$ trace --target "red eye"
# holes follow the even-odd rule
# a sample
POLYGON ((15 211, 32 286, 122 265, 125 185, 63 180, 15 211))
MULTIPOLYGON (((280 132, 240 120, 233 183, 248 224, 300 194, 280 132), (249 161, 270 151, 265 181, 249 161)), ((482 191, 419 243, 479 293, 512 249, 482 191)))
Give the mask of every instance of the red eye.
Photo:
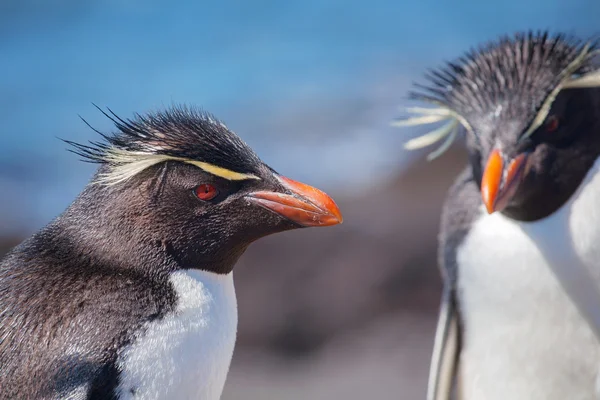
POLYGON ((216 197, 218 193, 217 189, 213 186, 209 184, 203 184, 196 187, 195 192, 196 196, 200 199, 206 201, 210 200, 216 197))
POLYGON ((557 117, 555 116, 549 116, 546 123, 546 130, 547 132, 551 132, 555 131, 558 127, 559 125, 559 121, 557 117))

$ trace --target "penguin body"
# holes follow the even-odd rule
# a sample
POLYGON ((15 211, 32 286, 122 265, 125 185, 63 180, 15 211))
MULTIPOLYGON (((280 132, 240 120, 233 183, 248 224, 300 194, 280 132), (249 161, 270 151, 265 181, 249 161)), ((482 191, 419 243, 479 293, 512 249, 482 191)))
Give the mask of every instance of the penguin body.
MULTIPOLYGON (((26 331, 11 340, 20 345, 5 356, 14 360, 1 364, 7 367, 20 361, 14 358, 29 359, 29 363, 16 371, 3 370, 14 374, 14 381, 27 383, 28 387, 18 386, 2 391, 2 398, 15 398, 31 393, 31 398, 48 389, 60 398, 102 398, 115 395, 117 399, 218 398, 223 388, 233 353, 237 327, 237 305, 232 273, 221 275, 199 270, 173 272, 162 284, 153 286, 143 279, 128 277, 125 283, 107 276, 100 280, 80 281, 70 285, 60 279, 49 282, 53 287, 36 287, 42 296, 48 293, 62 297, 63 303, 51 308, 52 297, 27 297, 31 304, 46 303, 39 321, 29 321, 33 329, 50 329, 65 318, 71 317, 70 326, 64 327, 64 336, 48 337, 44 353, 26 354, 32 349, 39 348, 38 344, 28 341, 36 337, 26 331), (51 378, 46 371, 50 365, 57 377, 51 378), (26 375, 32 375, 40 379, 31 382, 26 375), (49 381, 53 382, 51 388, 42 386, 49 381), (53 291, 58 286, 62 287, 60 291, 53 291)), ((24 294, 5 292, 7 298, 1 297, 2 303, 15 313, 19 310, 7 301, 8 296, 17 301, 24 294)), ((32 269, 27 270, 27 279, 40 279, 32 269)), ((16 288, 21 288, 30 282, 21 282, 16 288)), ((10 278, 19 280, 17 273, 10 278)))
POLYGON ((428 400, 448 400, 455 391, 459 400, 499 399, 595 399, 599 394, 596 383, 600 367, 600 164, 600 65, 597 60, 598 42, 542 32, 530 32, 507 36, 481 46, 443 68, 429 74, 430 84, 412 95, 416 99, 435 104, 438 108, 412 108, 419 116, 400 121, 399 125, 417 125, 448 120, 448 124, 408 143, 409 148, 423 147, 444 138, 445 142, 430 158, 438 156, 451 144, 460 130, 465 133, 469 165, 451 189, 444 207, 440 232, 439 262, 445 283, 432 360, 428 393, 428 400))
POLYGON ((253 241, 270 234, 303 227, 336 225, 343 220, 332 198, 317 189, 282 176, 261 161, 241 139, 210 115, 188 108, 178 108, 125 120, 108 114, 118 128, 116 133, 104 136, 105 142, 83 145, 71 143, 79 155, 100 165, 96 175, 64 213, 10 252, 0 263, 0 399, 157 399, 196 398, 215 400, 221 395, 234 349, 237 326, 237 306, 232 273, 236 261, 253 241))
MULTIPOLYGON (((479 191, 474 181, 470 179, 458 184, 450 194, 462 203, 456 207, 464 207, 466 202, 477 206, 471 220, 462 220, 468 231, 461 233, 455 217, 457 210, 454 205, 447 208, 444 218, 447 238, 442 238, 442 246, 448 246, 446 263, 457 261, 455 266, 445 265, 446 269, 456 271, 456 316, 460 318, 461 342, 456 383, 461 399, 517 399, 540 398, 552 400, 569 398, 586 399, 597 399, 596 381, 600 368, 600 347, 593 331, 562 287, 542 251, 543 242, 553 240, 537 234, 560 235, 550 218, 530 223, 517 222, 499 213, 488 215, 480 201, 479 191)), ((600 200, 600 175, 595 167, 590 173, 595 175, 582 184, 581 192, 555 214, 552 218, 575 221, 587 211, 587 196, 600 200)), ((572 243, 561 241, 555 251, 568 255, 577 253, 572 243)), ((575 223, 571 234, 576 241, 588 233, 575 223)), ((596 274, 600 273, 598 262, 586 265, 596 274)), ((600 223, 589 217, 589 224, 600 223)), ((600 228, 593 233, 600 239, 600 228)), ((456 200, 448 199, 449 205, 456 200)))
POLYGON ((2 262, 0 270, 0 301, 3 311, 0 329, 3 339, 0 361, 4 371, 0 376, 0 398, 116 398, 114 391, 118 384, 119 374, 117 363, 119 350, 125 346, 143 326, 144 321, 159 319, 176 306, 176 294, 166 282, 153 282, 133 274, 124 279, 108 269, 105 273, 90 274, 91 269, 102 271, 104 267, 84 258, 72 260, 73 240, 55 236, 55 232, 64 219, 60 219, 17 247, 2 262))

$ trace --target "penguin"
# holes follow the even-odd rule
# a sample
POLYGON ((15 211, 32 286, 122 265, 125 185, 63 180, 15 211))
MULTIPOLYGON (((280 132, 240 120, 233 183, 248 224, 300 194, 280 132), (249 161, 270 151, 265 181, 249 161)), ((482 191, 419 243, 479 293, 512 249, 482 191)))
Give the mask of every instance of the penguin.
POLYGON ((443 144, 427 157, 433 159, 444 152, 460 133, 465 136, 469 163, 450 189, 442 213, 439 241, 439 259, 444 285, 428 385, 428 400, 455 399, 464 400, 597 399, 599 395, 600 348, 600 83, 599 42, 556 33, 530 31, 507 35, 482 45, 427 75, 427 82, 411 92, 410 98, 435 105, 429 108, 409 108, 415 115, 394 122, 399 126, 414 126, 438 122, 446 122, 430 133, 406 142, 407 149, 421 148, 443 140, 443 144))
POLYGON ((342 214, 333 199, 318 189, 283 176, 263 162, 248 145, 219 120, 204 111, 189 106, 176 106, 123 120, 109 109, 103 112, 115 125, 114 132, 86 145, 68 141, 71 151, 100 166, 90 182, 62 214, 15 248, 0 262, 0 399, 220 399, 235 345, 237 325, 237 305, 232 271, 238 259, 252 242, 267 235, 298 228, 332 226, 342 222, 342 214))

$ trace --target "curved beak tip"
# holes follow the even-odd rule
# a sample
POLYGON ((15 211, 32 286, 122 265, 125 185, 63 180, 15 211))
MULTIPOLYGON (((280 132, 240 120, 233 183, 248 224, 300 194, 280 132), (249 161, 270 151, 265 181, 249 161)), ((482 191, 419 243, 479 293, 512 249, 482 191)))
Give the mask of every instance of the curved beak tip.
POLYGON ((332 198, 322 191, 309 185, 285 177, 277 176, 280 182, 291 194, 277 192, 265 191, 252 193, 249 197, 250 199, 261 206, 294 222, 304 227, 320 227, 337 225, 343 223, 343 218, 340 209, 332 198))
POLYGON ((501 152, 496 148, 490 155, 483 174, 481 184, 481 197, 488 213, 491 214, 497 211, 502 211, 508 204, 513 197, 525 173, 527 164, 528 154, 524 153, 520 154, 509 162, 506 168, 501 152))
POLYGON ((494 207, 494 201, 489 197, 483 196, 482 194, 482 199, 486 210, 488 214, 491 214, 495 212, 496 211, 494 207))

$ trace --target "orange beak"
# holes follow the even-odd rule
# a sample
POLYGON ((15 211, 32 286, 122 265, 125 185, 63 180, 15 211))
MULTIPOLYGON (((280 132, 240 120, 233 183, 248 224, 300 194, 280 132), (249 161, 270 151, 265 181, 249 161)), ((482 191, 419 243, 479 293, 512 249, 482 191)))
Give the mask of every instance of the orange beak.
POLYGON ((294 222, 304 227, 327 226, 336 225, 343 222, 343 218, 338 207, 332 198, 325 193, 318 189, 303 183, 298 182, 282 176, 278 176, 280 183, 293 194, 288 194, 276 192, 266 191, 255 192, 248 195, 248 199, 261 206, 294 222))
POLYGON ((489 214, 498 211, 502 211, 508 204, 514 195, 526 171, 528 154, 522 153, 509 162, 508 167, 506 168, 501 152, 495 148, 491 153, 484 171, 481 184, 481 194, 483 202, 489 214))

